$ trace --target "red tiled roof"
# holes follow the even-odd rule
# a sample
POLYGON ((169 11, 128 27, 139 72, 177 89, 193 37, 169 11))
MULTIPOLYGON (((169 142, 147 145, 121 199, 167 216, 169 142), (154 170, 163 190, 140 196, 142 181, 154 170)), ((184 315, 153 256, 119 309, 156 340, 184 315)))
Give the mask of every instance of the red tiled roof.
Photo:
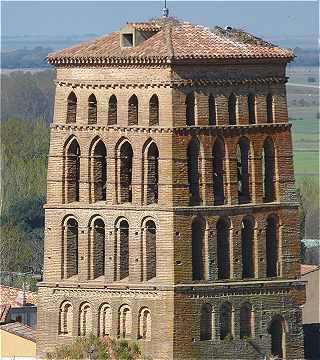
POLYGON ((6 322, 7 321, 7 317, 11 307, 10 305, 2 305, 1 303, 0 308, 0 324, 2 324, 6 322))
POLYGON ((313 265, 301 264, 300 268, 301 270, 301 275, 305 275, 318 269, 320 269, 320 267, 316 265, 313 265))
POLYGON ((17 322, 15 322, 6 324, 0 326, 1 329, 8 332, 36 343, 36 339, 34 331, 31 327, 21 323, 17 322))
POLYGON ((120 32, 115 32, 81 44, 48 55, 48 59, 50 63, 78 63, 94 62, 97 60, 102 63, 117 59, 127 60, 145 60, 180 61, 194 59, 245 59, 254 58, 273 59, 280 58, 289 61, 295 57, 291 50, 280 48, 241 30, 233 29, 225 30, 218 27, 212 29, 173 19, 166 21, 161 19, 143 23, 128 23, 127 26, 142 30, 152 30, 156 32, 155 34, 141 43, 135 46, 126 48, 121 48, 120 43, 120 32))
MULTIPOLYGON (((19 296, 22 300, 22 292, 23 290, 18 288, 2 285, 0 285, 0 305, 9 305, 12 307, 19 307, 23 304, 19 301, 19 296)), ((25 291, 25 295, 26 303, 36 305, 37 303, 37 294, 33 292, 27 291, 25 291)))

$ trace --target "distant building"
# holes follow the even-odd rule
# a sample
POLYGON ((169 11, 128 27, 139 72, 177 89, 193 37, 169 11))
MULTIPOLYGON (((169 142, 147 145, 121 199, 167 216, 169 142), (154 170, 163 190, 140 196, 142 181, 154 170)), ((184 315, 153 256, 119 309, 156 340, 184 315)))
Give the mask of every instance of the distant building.
POLYGON ((0 324, 3 324, 15 321, 28 325, 35 329, 37 321, 37 294, 35 293, 18 288, 2 285, 0 285, 0 324))
POLYGON ((129 23, 109 35, 48 55, 49 62, 57 68, 54 118, 51 127, 48 173, 43 280, 39 285, 37 340, 38 357, 43 356, 57 345, 70 343, 78 336, 85 336, 91 333, 137 341, 144 352, 156 359, 262 359, 273 357, 290 360, 303 358, 302 306, 305 299, 305 285, 300 279, 300 253, 298 203, 295 190, 291 129, 288 119, 286 92, 286 64, 294 59, 292 51, 275 46, 243 31, 231 28, 209 28, 166 17, 140 23, 129 23))
POLYGON ((36 340, 35 336, 34 331, 30 326, 25 325, 18 322, 8 323, 9 324, 0 325, 0 356, 1 360, 27 360, 36 359, 36 340))
POLYGON ((307 281, 306 290, 306 301, 302 311, 303 318, 304 340, 305 355, 306 359, 320 359, 320 267, 313 265, 301 265, 301 279, 307 281))

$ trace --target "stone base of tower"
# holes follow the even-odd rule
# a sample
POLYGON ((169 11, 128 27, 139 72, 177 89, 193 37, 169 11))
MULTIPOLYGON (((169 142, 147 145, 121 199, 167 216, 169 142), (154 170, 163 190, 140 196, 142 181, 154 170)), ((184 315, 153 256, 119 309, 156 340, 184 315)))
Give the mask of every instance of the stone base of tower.
POLYGON ((175 288, 174 311, 174 345, 173 358, 177 360, 196 359, 206 360, 211 359, 268 359, 272 352, 272 341, 278 342, 272 339, 272 321, 280 318, 283 326, 282 359, 304 359, 303 344, 302 311, 301 306, 305 300, 304 284, 300 282, 289 282, 282 280, 278 281, 245 282, 218 284, 214 286, 194 285, 179 286, 175 288), (241 307, 246 303, 252 305, 252 334, 243 335, 243 319, 241 315, 241 307), (201 314, 203 305, 212 311, 211 324, 211 333, 203 333, 201 324, 202 318, 201 314), (231 304, 231 334, 226 336, 222 339, 226 326, 226 321, 221 310, 224 304, 231 304))
POLYGON ((69 284, 59 285, 42 283, 39 288, 37 340, 37 358, 44 359, 47 353, 53 350, 57 346, 70 343, 81 334, 81 316, 80 311, 82 304, 90 304, 91 314, 90 324, 87 329, 87 334, 100 335, 100 322, 101 318, 99 314, 101 307, 105 304, 110 305, 112 316, 110 334, 110 338, 123 338, 118 331, 125 331, 120 323, 120 309, 124 306, 130 308, 132 320, 131 329, 126 329, 127 333, 125 337, 129 342, 134 341, 138 343, 143 353, 150 356, 154 359, 172 359, 173 340, 173 291, 155 289, 151 286, 137 286, 134 290, 132 285, 129 290, 126 285, 114 285, 106 288, 102 285, 93 287, 93 284, 81 284, 80 287, 69 284), (63 334, 61 330, 61 305, 65 302, 70 302, 73 309, 71 334, 63 334), (140 311, 145 308, 150 310, 152 323, 150 339, 140 337, 143 330, 139 329, 139 323, 140 311))

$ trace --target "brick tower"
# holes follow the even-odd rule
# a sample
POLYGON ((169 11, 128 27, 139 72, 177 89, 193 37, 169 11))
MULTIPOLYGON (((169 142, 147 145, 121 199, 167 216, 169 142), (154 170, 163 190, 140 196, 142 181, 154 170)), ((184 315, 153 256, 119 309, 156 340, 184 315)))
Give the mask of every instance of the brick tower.
POLYGON ((43 356, 56 345, 70 342, 75 337, 91 333, 137 341, 145 353, 157 359, 262 359, 273 354, 285 359, 303 358, 303 341, 300 306, 304 303, 304 284, 299 281, 299 242, 298 205, 295 192, 291 135, 287 112, 285 67, 295 57, 291 51, 277 47, 245 32, 230 28, 206 28, 166 17, 142 23, 128 23, 117 32, 49 55, 49 61, 57 70, 55 105, 49 156, 45 235, 44 280, 39 286, 38 355, 43 356))

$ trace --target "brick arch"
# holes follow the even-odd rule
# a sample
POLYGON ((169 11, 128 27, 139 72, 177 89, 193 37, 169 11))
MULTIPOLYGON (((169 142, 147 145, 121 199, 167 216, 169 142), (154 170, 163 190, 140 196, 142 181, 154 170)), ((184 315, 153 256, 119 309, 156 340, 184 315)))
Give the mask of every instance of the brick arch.
POLYGON ((89 175, 90 193, 90 201, 93 202, 102 201, 106 201, 107 191, 106 193, 107 179, 107 149, 105 143, 100 136, 96 136, 91 142, 89 149, 89 167, 88 171, 89 175))
POLYGON ((189 203, 191 206, 200 205, 201 203, 201 197, 200 182, 203 183, 204 170, 202 164, 202 160, 204 157, 204 152, 203 147, 198 137, 192 137, 189 142, 187 148, 187 165, 188 173, 189 195, 189 203))
POLYGON ((90 303, 88 302, 82 302, 79 307, 78 332, 79 336, 85 336, 89 335, 92 331, 92 307, 90 303))
POLYGON ((118 140, 118 141, 115 147, 116 169, 115 174, 116 178, 117 190, 117 203, 128 203, 132 202, 132 183, 133 161, 134 152, 133 154, 133 148, 130 142, 127 138, 123 137, 118 140))
POLYGON ((274 140, 271 136, 267 136, 264 140, 261 151, 262 163, 262 167, 263 183, 262 181, 263 189, 263 202, 271 202, 276 200, 276 193, 277 195, 276 186, 276 182, 277 184, 276 177, 277 167, 276 148, 274 140))
POLYGON ((247 301, 245 301, 241 303, 240 308, 240 338, 249 338, 253 337, 254 333, 254 320, 255 322, 254 315, 254 309, 251 303, 247 301))
POLYGON ((108 303, 104 303, 99 306, 98 315, 99 316, 98 321, 98 332, 99 336, 108 336, 112 335, 112 310, 113 312, 112 306, 108 303))
POLYGON ((250 139, 244 136, 241 136, 236 146, 236 154, 237 172, 238 194, 238 200, 239 204, 247 203, 250 202, 251 197, 250 190, 250 173, 252 169, 251 162, 252 147, 250 139))
POLYGON ((73 276, 78 275, 79 267, 79 256, 78 252, 79 246, 79 223, 75 216, 71 215, 67 215, 62 222, 62 237, 61 258, 61 262, 62 278, 69 278, 73 276))
POLYGON ((216 102, 215 95, 211 93, 210 93, 208 97, 208 116, 209 114, 208 124, 211 125, 216 126, 217 124, 217 115, 216 102))
POLYGON ((199 216, 195 216, 192 220, 191 227, 192 249, 192 280, 205 280, 209 278, 208 269, 208 265, 207 258, 208 260, 207 231, 206 233, 207 225, 207 221, 203 217, 199 216))
POLYGON ((147 281, 156 278, 157 272, 157 234, 158 226, 157 222, 153 217, 147 216, 142 220, 141 225, 141 248, 142 252, 141 271, 141 281, 147 281))
POLYGON ((251 92, 250 92, 247 97, 248 109, 248 120, 249 124, 256 124, 256 97, 255 93, 251 92))
POLYGON ((120 216, 122 217, 118 217, 114 225, 115 229, 115 236, 116 248, 114 256, 115 260, 114 265, 115 280, 121 280, 129 276, 129 248, 130 226, 128 220, 124 217, 120 216))
POLYGON ((108 103, 108 115, 107 124, 110 125, 116 125, 117 123, 117 113, 118 109, 117 102, 117 98, 114 94, 110 96, 108 103))
POLYGON ((105 221, 100 215, 95 215, 90 218, 89 224, 89 235, 88 264, 88 275, 89 279, 95 279, 101 276, 105 276, 105 270, 106 248, 106 226, 105 221))
POLYGON ((231 242, 231 223, 229 217, 220 217, 216 224, 216 229, 217 233, 216 237, 217 241, 217 256, 218 278, 220 280, 229 279, 231 276, 231 257, 232 259, 231 253, 232 249, 231 242))
POLYGON ((256 261, 255 250, 255 228, 256 222, 253 216, 248 215, 244 216, 241 222, 241 242, 242 264, 242 279, 249 278, 255 278, 255 265, 256 261))
POLYGON ((237 123, 237 112, 238 100, 235 94, 233 93, 231 93, 228 97, 228 124, 231 125, 236 125, 237 123))
POLYGON ((223 340, 228 337, 234 338, 234 308, 231 302, 227 301, 226 301, 222 303, 221 302, 219 309, 219 321, 220 335, 220 339, 223 340))
POLYGON ((200 341, 207 340, 212 340, 214 337, 214 331, 215 327, 214 320, 215 322, 214 315, 214 308, 211 304, 207 303, 201 305, 200 314, 200 341))
POLYGON ((159 149, 155 141, 151 138, 144 143, 142 152, 143 164, 143 172, 142 176, 143 190, 143 202, 148 205, 158 203, 159 189, 159 149))
POLYGON ((152 126, 159 125, 159 99, 157 94, 153 94, 150 99, 149 102, 149 126, 152 126))
POLYGON ((74 123, 76 123, 77 105, 77 97, 74 91, 71 91, 67 98, 67 103, 66 122, 67 124, 74 123))
POLYGON ((96 96, 92 93, 88 98, 88 124, 97 124, 97 101, 96 96))
POLYGON ((134 125, 138 125, 139 121, 139 104, 137 96, 134 94, 129 98, 128 103, 128 126, 134 125))
POLYGON ((286 339, 288 331, 288 326, 283 316, 278 314, 274 315, 268 325, 267 330, 268 332, 271 336, 271 343, 270 345, 271 349, 271 353, 273 356, 277 356, 282 359, 282 358, 286 358, 286 339))
POLYGON ((139 310, 138 323, 138 338, 143 340, 150 341, 151 341, 152 333, 152 321, 151 312, 148 307, 143 307, 139 310))
POLYGON ((186 93, 185 99, 186 119, 186 125, 189 126, 193 126, 195 125, 196 111, 196 100, 195 93, 196 92, 192 91, 187 94, 186 93))
POLYGON ((63 300, 59 306, 59 322, 58 331, 59 335, 65 335, 72 336, 73 330, 73 306, 70 300, 63 300))
POLYGON ((274 94, 271 92, 269 92, 266 97, 266 115, 267 123, 273 123, 274 121, 274 94))
POLYGON ((282 246, 280 236, 280 219, 278 215, 274 213, 270 213, 266 219, 265 228, 266 254, 266 277, 275 277, 280 276, 282 271, 281 260, 281 252, 282 246))
POLYGON ((225 203, 225 182, 226 166, 225 162, 226 156, 226 148, 224 140, 222 137, 218 136, 215 140, 212 149, 212 170, 213 168, 212 174, 213 178, 212 181, 213 187, 214 205, 221 205, 225 203))
POLYGON ((119 337, 124 338, 130 338, 132 331, 132 313, 131 308, 128 304, 124 304, 119 307, 118 314, 118 333, 119 337))

